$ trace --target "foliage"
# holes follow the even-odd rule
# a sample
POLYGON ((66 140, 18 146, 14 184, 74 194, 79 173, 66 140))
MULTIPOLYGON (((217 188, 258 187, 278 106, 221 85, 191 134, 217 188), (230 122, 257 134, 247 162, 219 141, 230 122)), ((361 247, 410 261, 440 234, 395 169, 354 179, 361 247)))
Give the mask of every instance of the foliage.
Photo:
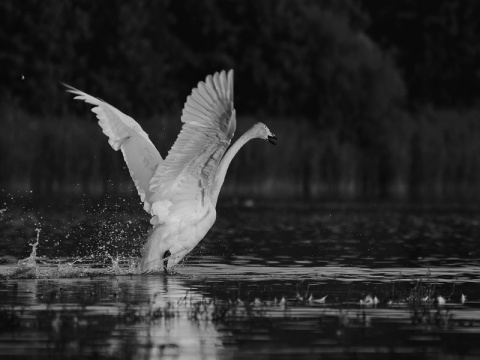
POLYGON ((93 121, 84 104, 72 101, 58 82, 63 81, 102 98, 137 119, 165 155, 182 125, 178 120, 182 104, 196 83, 210 73, 223 69, 235 68, 235 99, 241 133, 252 118, 265 122, 280 139, 277 149, 249 145, 234 162, 226 186, 231 193, 273 193, 352 197, 367 196, 452 195, 477 193, 478 173, 476 110, 454 110, 453 106, 474 106, 480 90, 476 66, 479 53, 476 42, 479 24, 475 21, 480 6, 474 1, 428 1, 429 7, 418 1, 334 0, 274 0, 96 1, 74 0, 5 0, 0 3, 0 67, 9 70, 0 73, 0 102, 2 131, 0 141, 0 182, 9 189, 34 190, 37 194, 60 191, 100 193, 112 187, 130 183, 121 156, 111 151, 93 121), (248 166, 251 170, 267 169, 246 173, 241 170, 248 166), (274 157, 282 161, 267 161, 274 157))
POLYGON ((61 94, 63 90, 58 83, 64 81, 121 106, 126 113, 134 110, 138 115, 150 115, 178 109, 195 83, 210 73, 225 68, 233 68, 237 71, 236 100, 243 113, 263 113, 304 117, 339 127, 338 121, 350 121, 385 113, 392 101, 403 96, 403 84, 392 64, 361 30, 362 15, 350 1, 331 2, 303 1, 256 1, 216 0, 172 2, 167 0, 156 2, 148 1, 122 2, 113 0, 94 2, 77 0, 59 1, 27 0, 20 3, 11 0, 2 2, 3 25, 0 29, 2 67, 10 70, 0 85, 3 99, 15 100, 22 109, 37 113, 57 113, 73 107, 61 94), (338 112, 339 108, 348 109, 348 113, 338 112))
POLYGON ((478 44, 480 33, 480 25, 477 20, 480 13, 480 2, 473 0, 392 0, 388 1, 378 0, 360 0, 359 5, 370 15, 371 21, 366 31, 382 48, 395 56, 409 90, 409 101, 418 106, 430 103, 437 106, 462 107, 477 106, 480 93, 480 74, 478 70, 480 59, 480 48, 478 44))

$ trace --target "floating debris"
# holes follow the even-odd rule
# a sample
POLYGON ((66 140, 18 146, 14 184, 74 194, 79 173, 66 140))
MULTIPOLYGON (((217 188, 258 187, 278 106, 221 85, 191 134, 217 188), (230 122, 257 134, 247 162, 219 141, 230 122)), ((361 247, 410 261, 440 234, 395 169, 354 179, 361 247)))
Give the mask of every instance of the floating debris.
POLYGON ((326 300, 326 299, 328 295, 325 296, 319 299, 315 299, 313 296, 313 294, 312 293, 307 301, 308 303, 325 304, 326 300))
POLYGON ((360 299, 360 305, 364 306, 368 306, 377 305, 379 302, 378 298, 376 296, 374 297, 370 296, 372 295, 367 295, 364 299, 360 299))

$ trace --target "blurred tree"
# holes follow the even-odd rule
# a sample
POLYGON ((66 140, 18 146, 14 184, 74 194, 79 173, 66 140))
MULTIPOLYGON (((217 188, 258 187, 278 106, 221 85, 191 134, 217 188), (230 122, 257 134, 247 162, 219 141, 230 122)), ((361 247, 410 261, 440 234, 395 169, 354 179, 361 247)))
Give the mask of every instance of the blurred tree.
POLYGON ((340 107, 351 107, 351 114, 341 114, 341 118, 353 118, 364 115, 358 113, 385 106, 390 99, 401 96, 403 89, 390 63, 363 33, 366 18, 351 1, 277 0, 255 1, 222 0, 186 1, 128 1, 108 0, 97 2, 78 0, 57 1, 53 0, 5 0, 0 4, 3 15, 0 38, 5 45, 0 51, 0 65, 9 70, 0 83, 3 99, 22 99, 21 107, 36 112, 52 113, 63 109, 65 102, 58 81, 65 81, 92 93, 107 96, 106 100, 122 105, 123 110, 145 115, 166 111, 181 104, 193 85, 206 74, 224 68, 235 68, 238 76, 236 99, 243 112, 302 116, 332 124, 331 115, 340 107))
MULTIPOLYGON (((0 66, 9 70, 0 83, 1 100, 5 106, 16 106, 33 113, 49 114, 80 109, 84 113, 84 105, 65 100, 59 81, 64 81, 103 98, 133 116, 147 116, 179 109, 194 84, 207 74, 225 68, 234 68, 236 72, 235 99, 239 112, 272 117, 290 117, 295 120, 306 119, 319 131, 327 131, 343 141, 351 141, 365 148, 380 149, 388 137, 385 132, 391 128, 388 115, 403 97, 406 90, 393 64, 363 32, 368 20, 352 0, 302 0, 298 1, 282 0, 240 0, 132 1, 106 0, 102 1, 66 0, 61 2, 53 0, 4 0, 0 5, 0 40, 6 45, 0 49, 0 66)), ((303 161, 300 167, 305 196, 311 192, 311 183, 317 172, 320 156, 316 151, 316 138, 307 132, 301 148, 303 161)))
POLYGON ((127 112, 133 112, 138 115, 149 115, 163 111, 169 110, 172 104, 178 105, 178 94, 174 81, 182 63, 177 59, 185 57, 186 48, 176 40, 170 29, 175 20, 168 8, 171 1, 162 1, 156 2, 143 0, 137 1, 120 2, 115 0, 96 2, 89 2, 89 11, 92 15, 91 25, 92 31, 95 35, 90 42, 90 54, 88 58, 88 71, 80 75, 88 78, 92 92, 112 96, 107 100, 113 103, 122 104, 122 109, 127 112))
POLYGON ((240 171, 245 162, 256 168, 269 167, 271 184, 294 181, 306 197, 319 193, 388 195, 393 186, 406 194, 408 186, 428 191, 428 181, 435 183, 439 193, 452 184, 460 183, 466 177, 478 179, 477 157, 473 156, 476 112, 462 113, 420 109, 427 103, 466 107, 477 103, 480 84, 477 66, 480 54, 478 17, 480 4, 472 0, 392 0, 387 2, 379 0, 183 0, 96 1, 80 0, 2 0, 0 4, 0 77, 0 105, 7 116, 0 118, 4 132, 0 134, 0 165, 11 168, 14 175, 2 175, 1 181, 7 182, 29 173, 33 176, 43 171, 36 162, 47 155, 48 174, 40 175, 38 188, 55 191, 54 182, 75 182, 80 175, 84 188, 102 179, 106 188, 109 180, 121 175, 125 181, 129 180, 120 157, 114 158, 90 116, 91 124, 72 121, 65 124, 60 120, 77 111, 86 119, 84 104, 70 101, 59 82, 63 81, 102 98, 137 118, 155 117, 155 121, 140 121, 159 144, 163 154, 174 139, 180 124, 158 114, 178 114, 186 97, 197 82, 213 71, 232 68, 236 70, 235 100, 238 113, 266 122, 289 142, 278 162, 268 164, 254 145, 243 151, 232 170, 240 183, 247 183, 254 175, 240 171), (452 120, 462 124, 455 133, 447 131, 452 120), (81 153, 73 141, 84 142, 81 153), (22 147, 22 152, 11 151, 14 146, 22 147), (93 162, 85 158, 100 154, 93 162), (285 168, 293 173, 285 177, 285 168), (461 165, 449 165, 452 160, 461 165))
POLYGON ((371 20, 366 32, 387 51, 394 53, 408 86, 410 102, 419 105, 430 103, 442 106, 470 106, 479 102, 480 90, 480 72, 477 67, 480 62, 480 24, 478 20, 480 13, 480 2, 473 0, 393 0, 389 1, 375 0, 360 0, 361 7, 369 13, 371 20))

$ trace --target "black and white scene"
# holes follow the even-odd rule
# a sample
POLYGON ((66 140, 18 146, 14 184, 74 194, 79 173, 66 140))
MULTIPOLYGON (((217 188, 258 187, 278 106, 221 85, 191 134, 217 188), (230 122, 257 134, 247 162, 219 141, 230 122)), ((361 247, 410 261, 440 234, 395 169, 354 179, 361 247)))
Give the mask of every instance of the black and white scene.
POLYGON ((480 1, 473 0, 1 0, 0 5, 0 359, 276 359, 414 359, 467 360, 480 358, 480 1))

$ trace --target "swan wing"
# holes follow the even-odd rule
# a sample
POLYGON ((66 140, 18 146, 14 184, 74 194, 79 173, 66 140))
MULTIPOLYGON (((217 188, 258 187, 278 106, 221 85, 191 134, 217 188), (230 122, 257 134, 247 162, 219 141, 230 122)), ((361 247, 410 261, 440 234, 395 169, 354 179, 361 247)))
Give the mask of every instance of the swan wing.
POLYGON ((144 204, 144 209, 149 213, 151 209, 151 198, 153 193, 150 190, 150 182, 156 169, 163 160, 161 156, 145 132, 136 121, 102 100, 94 97, 68 85, 64 84, 68 92, 76 95, 74 99, 78 100, 82 100, 87 103, 95 106, 92 110, 96 115, 104 134, 107 135, 109 143, 114 150, 121 150, 130 173, 141 199, 144 204))
POLYGON ((182 212, 194 211, 203 205, 205 198, 209 193, 217 167, 230 143, 236 128, 235 112, 233 102, 233 71, 229 70, 228 74, 223 71, 207 77, 205 82, 199 82, 197 87, 193 89, 185 104, 181 119, 183 125, 179 135, 165 160, 158 167, 151 181, 150 190, 155 193, 152 197, 152 202, 159 201, 169 201, 173 207, 170 212, 176 208, 182 212))

